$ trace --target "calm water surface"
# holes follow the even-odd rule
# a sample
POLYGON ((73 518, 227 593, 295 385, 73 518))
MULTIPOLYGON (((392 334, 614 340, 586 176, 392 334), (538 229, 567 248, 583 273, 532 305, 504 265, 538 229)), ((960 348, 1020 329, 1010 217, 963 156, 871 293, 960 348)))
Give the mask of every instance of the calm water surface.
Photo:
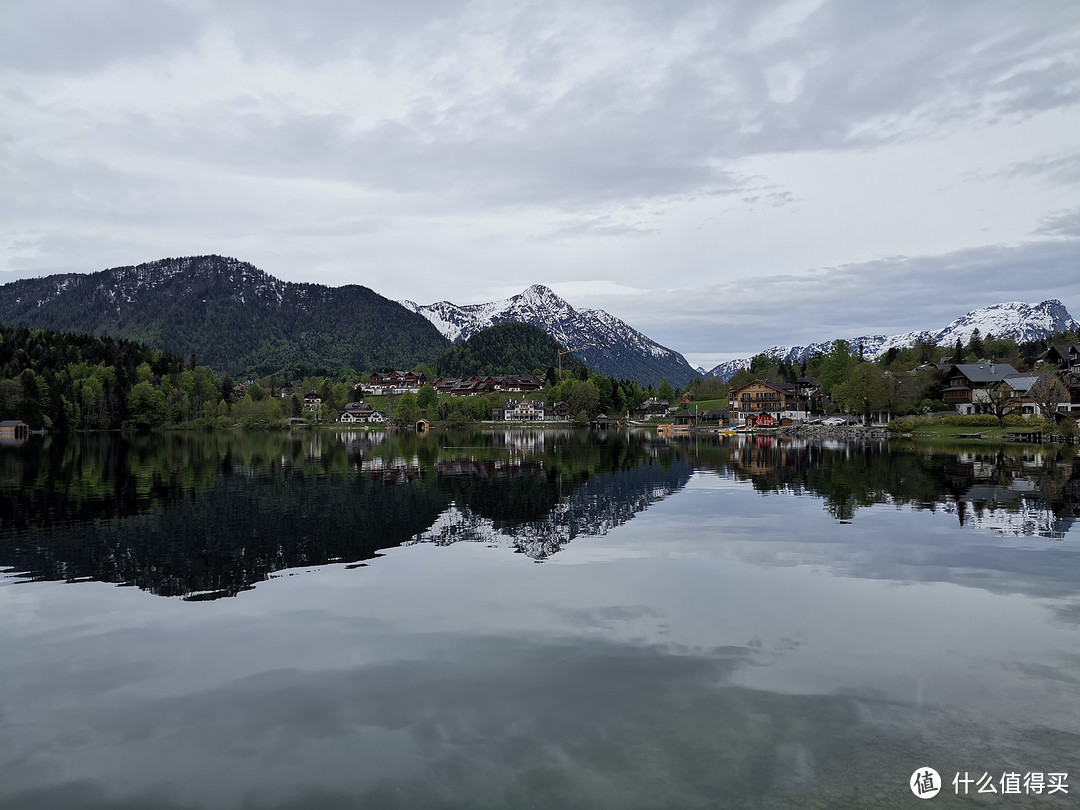
POLYGON ((741 437, 662 442, 651 436, 515 431, 411 435, 372 433, 98 436, 0 446, 0 808, 130 809, 920 807, 908 784, 916 768, 935 767, 947 784, 928 807, 1052 807, 1080 805, 1080 468, 1071 448, 820 443, 741 437), (1004 795, 1000 778, 1008 772, 1068 773, 1069 793, 1004 795), (991 776, 998 794, 956 796, 951 781, 956 772, 991 776))

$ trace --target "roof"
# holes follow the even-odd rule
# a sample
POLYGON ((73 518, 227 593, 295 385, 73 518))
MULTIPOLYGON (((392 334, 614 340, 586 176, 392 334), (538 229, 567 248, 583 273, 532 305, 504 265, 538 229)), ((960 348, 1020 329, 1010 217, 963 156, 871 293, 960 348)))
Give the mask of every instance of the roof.
POLYGON ((1008 363, 981 363, 979 364, 953 364, 949 370, 950 375, 954 369, 963 375, 972 382, 998 382, 1010 376, 1016 376, 1019 372, 1008 363))
POLYGON ((694 418, 694 414, 687 409, 683 409, 683 410, 675 414, 675 418, 694 418))
POLYGON ((0 422, 0 427, 15 427, 22 424, 26 423, 22 420, 4 420, 0 422))
POLYGON ((1059 358, 1058 362, 1068 361, 1071 358, 1080 355, 1080 344, 1053 344, 1048 347, 1049 348, 1038 357, 1038 361, 1049 361, 1052 354, 1056 354, 1059 358))
POLYGON ((1019 374, 1006 378, 1005 382, 1016 392, 1027 392, 1035 385, 1039 378, 1039 375, 1025 374, 1019 374))
POLYGON ((776 383, 766 380, 758 378, 753 380, 749 383, 731 391, 731 394, 745 389, 756 384, 765 386, 781 393, 792 394, 796 393, 796 387, 789 383, 776 383))

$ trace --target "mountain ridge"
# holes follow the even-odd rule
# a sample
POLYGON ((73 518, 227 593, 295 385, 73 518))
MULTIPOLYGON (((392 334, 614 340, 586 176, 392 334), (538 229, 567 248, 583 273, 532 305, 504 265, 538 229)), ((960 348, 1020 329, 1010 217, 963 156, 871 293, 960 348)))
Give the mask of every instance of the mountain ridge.
POLYGON ((157 348, 168 349, 229 373, 246 372, 265 374, 301 364, 367 370, 386 366, 411 367, 421 361, 430 362, 451 345, 427 320, 360 284, 337 287, 281 281, 246 261, 215 255, 163 259, 84 274, 66 274, 19 280, 0 286, 0 322, 139 340, 157 348))
POLYGON ((533 284, 521 293, 507 298, 479 304, 459 305, 445 300, 423 306, 408 300, 398 301, 406 308, 425 317, 449 340, 458 343, 499 322, 514 321, 533 324, 542 328, 568 349, 581 349, 575 353, 592 369, 612 377, 633 379, 643 385, 658 384, 665 376, 674 386, 681 386, 698 375, 681 354, 652 340, 620 319, 603 310, 574 307, 544 284, 533 284))
MULTIPOLYGON (((1080 329, 1080 323, 1074 319, 1059 299, 1048 299, 1038 303, 1002 302, 971 310, 940 329, 907 332, 890 335, 865 335, 848 338, 838 338, 805 346, 773 346, 759 353, 783 362, 802 362, 815 354, 826 354, 839 339, 845 340, 855 349, 861 346, 863 354, 867 359, 877 359, 892 348, 901 348, 912 345, 919 340, 929 341, 939 346, 953 345, 957 339, 966 344, 976 328, 985 338, 989 333, 999 338, 1010 337, 1020 343, 1041 339, 1055 333, 1080 329)), ((748 357, 724 362, 709 370, 706 374, 728 380, 740 369, 749 368, 753 357, 748 357)))

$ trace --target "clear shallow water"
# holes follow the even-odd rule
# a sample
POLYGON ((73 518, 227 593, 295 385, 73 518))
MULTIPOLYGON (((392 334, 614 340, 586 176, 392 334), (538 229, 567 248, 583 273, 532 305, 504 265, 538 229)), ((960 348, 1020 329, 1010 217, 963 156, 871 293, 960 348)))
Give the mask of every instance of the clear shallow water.
POLYGON ((955 796, 951 784, 929 806, 1069 806, 1080 792, 1080 560, 1077 556, 1077 462, 1066 451, 792 444, 736 439, 661 444, 646 437, 503 433, 412 436, 148 436, 0 449, 0 564, 12 569, 0 582, 0 808, 576 807, 622 808, 911 806, 910 774, 926 764, 942 773, 1068 772, 1069 795, 955 796))

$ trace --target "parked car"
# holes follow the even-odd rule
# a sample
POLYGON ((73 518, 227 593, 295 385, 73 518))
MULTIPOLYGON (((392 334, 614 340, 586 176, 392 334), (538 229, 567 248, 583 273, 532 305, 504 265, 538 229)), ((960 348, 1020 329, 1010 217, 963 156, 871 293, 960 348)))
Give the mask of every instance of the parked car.
POLYGON ((821 424, 828 426, 836 426, 848 424, 846 419, 839 417, 830 417, 823 420, 821 424))

